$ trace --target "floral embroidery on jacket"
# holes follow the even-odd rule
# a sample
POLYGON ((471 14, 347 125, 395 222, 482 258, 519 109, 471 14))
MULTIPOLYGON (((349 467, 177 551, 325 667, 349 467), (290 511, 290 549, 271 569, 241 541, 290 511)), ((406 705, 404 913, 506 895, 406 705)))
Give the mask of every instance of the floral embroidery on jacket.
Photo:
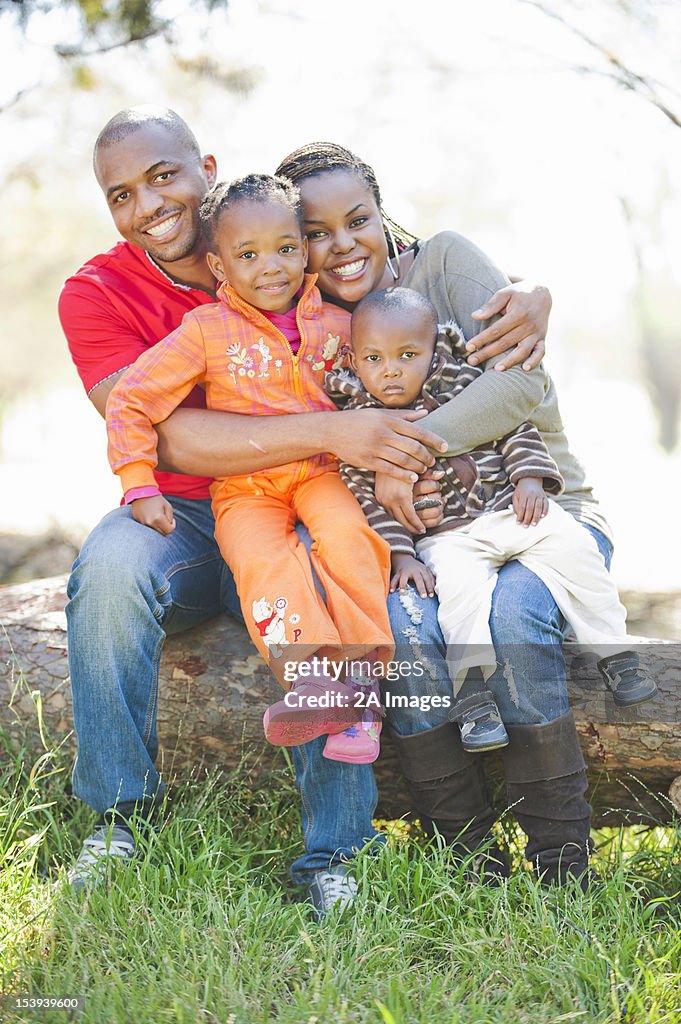
POLYGON ((253 379, 256 375, 256 362, 257 364, 257 376, 261 378, 269 376, 268 365, 271 360, 270 350, 261 337, 255 345, 248 349, 236 342, 226 348, 226 354, 230 359, 228 369, 235 384, 237 376, 253 379), (257 356, 249 353, 256 352, 257 356))

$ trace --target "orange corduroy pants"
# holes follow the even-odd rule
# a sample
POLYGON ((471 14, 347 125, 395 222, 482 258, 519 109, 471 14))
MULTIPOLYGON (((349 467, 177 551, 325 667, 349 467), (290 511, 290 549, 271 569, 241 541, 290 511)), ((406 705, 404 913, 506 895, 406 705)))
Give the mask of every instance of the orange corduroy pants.
POLYGON ((233 572, 247 629, 254 643, 284 688, 283 665, 293 654, 298 661, 322 650, 330 655, 329 648, 343 660, 360 658, 377 648, 377 659, 384 662, 391 657, 394 649, 386 603, 390 574, 390 546, 370 527, 359 504, 333 469, 295 483, 290 476, 257 474, 220 481, 214 490, 215 533, 222 555, 233 572), (298 520, 305 524, 313 540, 310 556, 294 529, 298 520), (324 590, 325 602, 314 584, 311 563, 324 590))

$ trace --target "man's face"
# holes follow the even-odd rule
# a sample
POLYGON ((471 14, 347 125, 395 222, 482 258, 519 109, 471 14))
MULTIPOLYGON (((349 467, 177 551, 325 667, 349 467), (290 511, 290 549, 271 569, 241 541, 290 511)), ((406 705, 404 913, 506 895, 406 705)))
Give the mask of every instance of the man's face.
POLYGON ((202 198, 215 181, 216 168, 213 156, 198 157, 184 146, 176 134, 161 124, 151 123, 141 127, 120 141, 101 147, 96 154, 95 165, 96 176, 107 200, 116 227, 125 240, 143 249, 159 264, 173 263, 192 254, 201 235, 198 209, 202 198))
POLYGON ((354 318, 352 326, 352 351, 350 357, 353 368, 368 392, 385 406, 398 408, 407 406, 418 398, 431 366, 435 341, 435 329, 431 321, 419 311, 380 313, 374 310, 354 318))
POLYGON ((307 257, 307 242, 294 212, 283 203, 272 201, 252 201, 243 199, 220 213, 208 255, 209 268, 219 280, 227 280, 235 292, 251 305, 270 312, 283 313, 290 311, 296 303, 296 294, 302 285, 307 257))

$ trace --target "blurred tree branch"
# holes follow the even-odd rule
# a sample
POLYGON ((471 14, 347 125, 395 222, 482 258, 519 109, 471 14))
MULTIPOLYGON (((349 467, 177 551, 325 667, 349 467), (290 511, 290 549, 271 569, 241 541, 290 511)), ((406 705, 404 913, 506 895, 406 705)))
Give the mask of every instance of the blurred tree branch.
POLYGON ((28 87, 20 89, 10 98, 0 105, 0 114, 6 111, 17 103, 26 95, 38 86, 34 85, 28 87))
MULTIPOLYGON (((33 17, 47 14, 56 10, 76 12, 80 23, 80 38, 74 42, 68 41, 54 44, 54 53, 65 59, 92 56, 171 32, 171 23, 158 15, 159 0, 0 0, 0 15, 13 15, 20 27, 25 29, 33 17)), ((229 0, 198 0, 195 6, 202 6, 209 12, 219 7, 227 6, 229 0)))
MULTIPOLYGON (((678 114, 662 96, 659 82, 648 75, 634 70, 608 45, 595 38, 572 21, 562 12, 542 0, 520 0, 526 4, 535 8, 547 16, 557 21, 599 55, 605 61, 606 71, 588 66, 581 66, 575 69, 581 72, 607 74, 611 79, 624 88, 635 93, 658 109, 675 127, 681 128, 681 108, 678 114)), ((627 17, 633 17, 632 5, 621 0, 615 0, 615 5, 627 17)))
MULTIPOLYGON (((556 22, 587 47, 587 58, 572 67, 575 72, 605 77, 642 99, 660 113, 676 128, 681 128, 681 94, 662 77, 666 66, 668 79, 675 73, 678 57, 670 42, 674 35, 674 5, 660 0, 599 0, 585 4, 575 0, 520 0, 556 22), (637 47, 635 59, 625 56, 627 41, 645 44, 637 47)), ((667 216, 674 192, 663 173, 652 195, 619 196, 620 207, 631 245, 636 272, 633 312, 637 322, 642 380, 652 404, 658 424, 658 442, 665 451, 672 452, 679 443, 679 418, 681 411, 681 365, 678 359, 678 321, 675 283, 672 276, 660 271, 660 253, 664 253, 667 216)))
MULTIPOLYGON (((71 38, 53 43, 52 50, 57 57, 72 67, 76 83, 88 76, 83 74, 87 59, 138 43, 163 36, 170 45, 173 41, 173 22, 158 15, 162 0, 0 0, 0 21, 11 18, 22 31, 26 31, 31 21, 58 12, 64 16, 73 15, 71 38)), ((0 115, 15 105, 27 94, 40 87, 42 83, 38 81, 21 89, 0 103, 0 115)), ((229 0, 191 0, 192 9, 203 8, 207 13, 228 6, 229 0)))

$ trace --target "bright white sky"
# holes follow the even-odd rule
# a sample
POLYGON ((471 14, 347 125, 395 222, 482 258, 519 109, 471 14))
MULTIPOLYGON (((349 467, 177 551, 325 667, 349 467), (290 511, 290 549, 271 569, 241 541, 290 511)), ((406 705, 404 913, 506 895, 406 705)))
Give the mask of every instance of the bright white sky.
MULTIPOLYGON (((548 364, 558 383, 572 444, 585 458, 625 548, 616 565, 625 581, 653 577, 663 585, 677 586, 681 561, 670 564, 661 527, 649 552, 643 552, 627 486, 632 451, 673 489, 671 508, 681 503, 681 463, 656 450, 650 403, 633 380, 639 370, 636 329, 627 312, 636 274, 631 242, 621 214, 621 196, 640 214, 647 263, 664 295, 663 321, 681 314, 681 201, 677 184, 681 155, 681 132, 644 101, 616 88, 605 76, 576 74, 578 65, 599 66, 597 56, 563 28, 521 0, 480 0, 447 4, 439 0, 347 0, 341 5, 305 0, 232 0, 228 12, 211 18, 177 0, 166 3, 184 58, 204 54, 221 68, 253 70, 257 84, 248 95, 238 95, 195 80, 168 64, 164 43, 98 57, 89 65, 98 87, 86 92, 67 89, 50 45, 71 35, 68 21, 59 12, 31 24, 27 41, 5 31, 0 49, 0 98, 36 81, 44 82, 0 118, 0 173, 22 157, 43 180, 46 193, 78 205, 87 229, 62 242, 73 250, 72 267, 116 238, 90 172, 90 150, 97 131, 118 108, 137 102, 169 103, 191 122, 203 148, 216 153, 224 177, 271 168, 296 145, 319 137, 346 143, 376 167, 388 211, 421 236, 450 226, 469 235, 507 271, 546 281, 555 298, 548 364), (657 227, 646 226, 658 207, 657 227)), ((677 89, 681 30, 681 4, 647 4, 663 21, 656 36, 603 12, 615 6, 600 2, 559 5, 564 14, 580 8, 580 26, 611 45, 631 65, 677 89)), ((97 422, 74 388, 70 404, 80 420, 67 429, 88 440, 79 457, 102 470, 97 484, 90 476, 73 509, 66 498, 34 511, 37 530, 49 515, 91 525, 116 499, 116 485, 109 479, 97 422)), ((41 432, 26 407, 5 425, 5 448, 17 472, 34 450, 64 449, 64 438, 41 432)), ((0 526, 12 524, 12 513, 3 510, 0 526)), ((28 527, 24 509, 13 520, 28 527)), ((55 326, 54 345, 64 344, 55 326)), ((16 490, 17 477, 4 478, 16 490)))

